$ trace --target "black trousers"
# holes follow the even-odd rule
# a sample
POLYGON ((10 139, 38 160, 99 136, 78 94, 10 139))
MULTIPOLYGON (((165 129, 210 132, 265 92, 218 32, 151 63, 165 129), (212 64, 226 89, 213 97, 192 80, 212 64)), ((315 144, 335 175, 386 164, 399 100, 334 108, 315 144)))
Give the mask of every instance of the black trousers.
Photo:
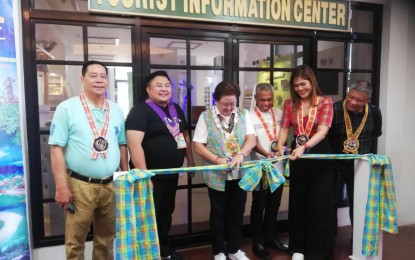
MULTIPOLYGON (((311 159, 300 159, 290 162, 290 180, 289 203, 289 246, 292 251, 304 254, 307 260, 328 260, 333 258, 333 216, 333 198, 334 194, 333 181, 333 163, 331 160, 311 159)), ((332 153, 327 139, 323 139, 320 143, 311 149, 310 153, 323 154, 332 153)), ((292 147, 295 148, 295 143, 292 147)))
POLYGON ((237 180, 226 181, 225 191, 218 191, 208 187, 208 191, 210 200, 210 225, 211 235, 213 254, 215 255, 221 253, 236 253, 240 248, 242 235, 243 217, 247 195, 247 192, 241 189, 238 185, 239 179, 237 180), (227 240, 227 247, 226 249, 225 242, 227 240))
POLYGON ((153 184, 153 194, 155 210, 160 249, 161 256, 164 257, 169 256, 173 250, 168 235, 171 229, 172 217, 175 207, 175 203, 176 191, 178 183, 178 174, 174 174, 174 178, 164 179, 151 179, 153 184))
POLYGON ((264 244, 264 242, 269 242, 273 241, 276 237, 277 231, 277 219, 278 211, 280 206, 283 189, 284 184, 280 185, 277 190, 272 193, 268 186, 267 190, 263 188, 261 183, 260 190, 252 192, 252 200, 250 220, 251 228, 251 237, 254 244, 264 244))

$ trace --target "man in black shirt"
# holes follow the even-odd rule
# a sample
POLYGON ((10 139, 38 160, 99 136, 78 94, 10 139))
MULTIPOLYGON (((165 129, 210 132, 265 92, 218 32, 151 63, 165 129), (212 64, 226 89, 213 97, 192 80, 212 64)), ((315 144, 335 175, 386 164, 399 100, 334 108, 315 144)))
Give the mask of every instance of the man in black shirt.
MULTIPOLYGON (((350 88, 345 100, 336 102, 333 106, 333 111, 334 115, 332 125, 329 131, 329 139, 332 145, 333 153, 337 154, 348 153, 361 154, 374 153, 378 137, 382 134, 382 118, 380 109, 369 102, 372 94, 372 87, 369 82, 362 80, 357 80, 350 88)), ((354 176, 354 160, 335 160, 336 164, 335 191, 336 205, 342 198, 344 184, 346 184, 349 203, 349 212, 351 222, 353 226, 353 208, 354 176)), ((337 213, 335 215, 335 226, 337 231, 337 213)), ((337 207, 334 208, 337 212, 337 207)))
MULTIPOLYGON (((147 77, 147 88, 148 98, 144 101, 139 103, 132 108, 129 113, 126 120, 126 129, 127 143, 131 158, 130 165, 131 168, 148 169, 161 169, 182 167, 186 156, 188 166, 194 166, 191 144, 187 128, 186 120, 180 106, 170 100, 172 87, 170 79, 165 71, 155 71, 147 77)), ((160 174, 152 177, 154 201, 160 249, 161 259, 183 259, 183 256, 172 248, 168 236, 171 226, 172 216, 175 206, 175 199, 178 182, 178 174, 160 174)))

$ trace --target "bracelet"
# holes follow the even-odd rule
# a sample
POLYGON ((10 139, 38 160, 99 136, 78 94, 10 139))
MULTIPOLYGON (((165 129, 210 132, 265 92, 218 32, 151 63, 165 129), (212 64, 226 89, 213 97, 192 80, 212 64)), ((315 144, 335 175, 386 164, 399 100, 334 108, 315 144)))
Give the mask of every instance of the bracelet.
POLYGON ((242 155, 245 159, 246 156, 243 152, 239 151, 237 154, 242 155))
POLYGON ((308 153, 310 151, 311 147, 306 143, 305 143, 302 145, 306 148, 305 149, 304 153, 308 153))

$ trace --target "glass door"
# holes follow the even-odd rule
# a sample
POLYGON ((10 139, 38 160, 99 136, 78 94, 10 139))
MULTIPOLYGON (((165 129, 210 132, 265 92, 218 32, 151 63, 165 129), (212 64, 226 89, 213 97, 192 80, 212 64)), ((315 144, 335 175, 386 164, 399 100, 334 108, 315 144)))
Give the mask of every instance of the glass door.
MULTIPOLYGON (((238 82, 241 88, 241 96, 238 105, 249 110, 254 107, 253 98, 254 87, 259 83, 266 82, 273 84, 276 98, 274 106, 282 108, 283 101, 289 97, 289 79, 293 68, 309 61, 310 39, 261 38, 257 36, 207 32, 195 30, 180 30, 156 28, 142 28, 141 36, 143 40, 142 49, 143 68, 148 71, 143 71, 143 79, 150 73, 157 70, 165 70, 173 82, 173 89, 172 100, 181 106, 187 118, 189 129, 193 130, 201 113, 216 103, 213 98, 213 92, 217 84, 223 80, 233 80, 238 82)), ((173 216, 171 234, 176 241, 184 237, 192 237, 196 234, 208 234, 209 228, 209 200, 206 186, 200 173, 196 173, 194 178, 188 178, 186 174, 181 174, 179 178, 179 185, 176 197, 176 206, 173 216)), ((284 192, 279 218, 286 221, 288 217, 288 187, 284 192)), ((250 195, 246 204, 244 225, 249 223, 251 200, 250 195)), ((195 154, 196 165, 202 165, 202 159, 195 154)), ((145 93, 143 85, 140 93, 145 93)))
MULTIPOLYGON (((149 70, 144 72, 143 79, 150 73, 159 70, 166 70, 173 84, 172 95, 172 100, 182 108, 186 117, 191 136, 200 114, 214 105, 213 92, 217 84, 229 76, 230 66, 225 66, 225 62, 229 60, 229 33, 213 33, 194 30, 190 31, 147 28, 142 28, 143 44, 143 64, 149 64, 149 70)), ((209 231, 209 200, 206 186, 200 173, 196 173, 195 178, 188 178, 187 174, 179 174, 179 185, 176 196, 176 205, 173 217, 171 235, 176 237, 209 231)), ((202 165, 202 160, 198 155, 194 154, 196 165, 202 165)))
MULTIPOLYGON (((237 53, 234 63, 238 64, 238 80, 241 91, 241 96, 238 104, 248 110, 255 108, 255 99, 254 101, 255 87, 260 83, 269 83, 273 86, 274 92, 274 106, 282 110, 284 101, 290 97, 290 93, 289 82, 293 68, 304 63, 309 63, 310 59, 310 44, 311 40, 307 38, 301 39, 292 38, 286 39, 282 37, 274 38, 263 38, 256 36, 243 35, 238 37, 234 42, 236 42, 236 47, 234 51, 237 53)), ((278 220, 288 221, 288 204, 289 182, 286 180, 278 216, 278 220)), ((245 212, 244 224, 249 224, 249 218, 252 201, 251 193, 248 194, 245 212)))

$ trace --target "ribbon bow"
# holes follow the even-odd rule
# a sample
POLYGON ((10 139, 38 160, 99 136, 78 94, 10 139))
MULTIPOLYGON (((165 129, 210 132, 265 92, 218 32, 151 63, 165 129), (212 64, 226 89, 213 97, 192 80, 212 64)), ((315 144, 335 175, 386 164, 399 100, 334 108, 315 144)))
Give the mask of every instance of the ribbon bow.
POLYGON ((257 161, 257 163, 246 171, 239 183, 240 188, 246 191, 252 191, 258 188, 258 184, 259 186, 264 173, 267 183, 273 193, 279 186, 285 182, 285 178, 273 165, 269 160, 263 160, 261 161, 257 161))

